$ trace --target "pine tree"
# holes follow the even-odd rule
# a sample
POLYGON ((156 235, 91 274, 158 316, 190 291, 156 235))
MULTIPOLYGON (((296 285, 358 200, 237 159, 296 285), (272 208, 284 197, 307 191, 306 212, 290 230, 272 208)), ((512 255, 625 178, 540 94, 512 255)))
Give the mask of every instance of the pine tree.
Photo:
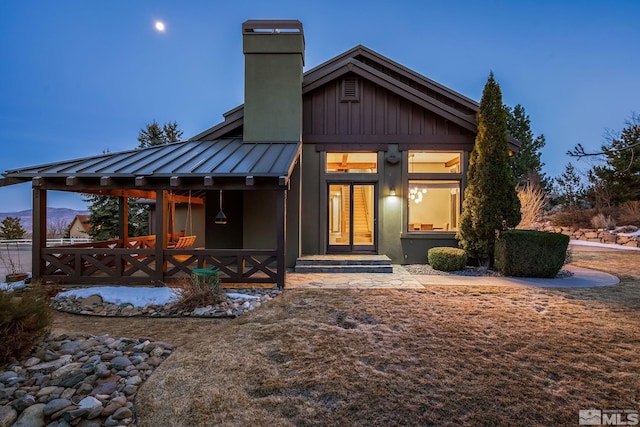
MULTIPOLYGON (((598 188, 609 196, 608 205, 619 205, 627 201, 633 201, 640 200, 640 116, 634 115, 626 123, 626 127, 619 133, 611 133, 606 139, 606 144, 600 146, 605 157, 604 164, 594 166, 589 173, 589 179, 594 186, 596 195, 598 196, 598 188)), ((594 202, 597 206, 602 204, 596 196, 594 202)))
POLYGON ((0 239, 7 240, 12 240, 25 238, 24 237, 27 231, 21 225, 19 217, 6 217, 0 224, 0 239))
POLYGON ((94 241, 100 241, 109 240, 118 237, 124 237, 119 235, 119 224, 118 220, 119 210, 117 197, 91 194, 87 194, 84 200, 88 205, 90 216, 87 222, 90 226, 88 233, 94 241))
POLYGON ((140 129, 138 137, 139 144, 138 148, 143 148, 161 145, 179 141, 183 134, 175 121, 164 124, 162 127, 154 120, 153 122, 146 125, 145 129, 140 129))
POLYGON ((584 186, 580 177, 571 162, 565 166, 565 171, 560 176, 555 179, 556 185, 556 189, 561 205, 567 208, 572 209, 576 208, 584 196, 585 190, 584 186))
POLYGON ((531 121, 529 115, 527 115, 523 106, 519 104, 512 109, 506 107, 508 115, 507 118, 507 128, 508 134, 517 139, 521 145, 517 153, 510 157, 511 168, 514 175, 519 186, 523 186, 528 184, 540 187, 544 192, 550 192, 551 183, 542 171, 541 150, 546 145, 546 140, 544 135, 539 135, 534 139, 531 129, 531 121))
POLYGON ((511 170, 508 152, 507 119, 507 112, 502 103, 501 89, 491 73, 484 88, 477 117, 478 129, 474 147, 471 153, 459 230, 456 236, 460 245, 470 257, 478 259, 483 265, 488 266, 493 256, 496 234, 499 230, 516 226, 521 219, 520 204, 516 189, 516 182, 511 170))
MULTIPOLYGON (((117 197, 91 194, 86 194, 84 201, 88 203, 90 214, 88 222, 91 226, 89 233, 94 241, 108 240, 119 236, 119 203, 117 197)), ((161 128, 155 120, 139 131, 138 140, 140 149, 166 144, 179 141, 183 134, 175 121, 164 124, 161 128)), ((130 198, 128 201, 129 223, 128 236, 148 235, 149 210, 147 204, 141 203, 136 199, 130 198)))
POLYGON ((177 122, 173 121, 175 122, 170 122, 163 125, 163 132, 165 136, 166 142, 167 143, 177 142, 181 140, 183 133, 178 127, 177 122))
MULTIPOLYGON (((91 237, 94 241, 101 241, 124 237, 119 235, 119 201, 117 197, 111 196, 96 195, 88 194, 84 200, 88 204, 90 215, 88 222, 91 226, 88 232, 91 237)), ((148 235, 148 205, 139 203, 136 199, 129 198, 128 203, 129 221, 128 236, 133 237, 133 236, 148 235)))

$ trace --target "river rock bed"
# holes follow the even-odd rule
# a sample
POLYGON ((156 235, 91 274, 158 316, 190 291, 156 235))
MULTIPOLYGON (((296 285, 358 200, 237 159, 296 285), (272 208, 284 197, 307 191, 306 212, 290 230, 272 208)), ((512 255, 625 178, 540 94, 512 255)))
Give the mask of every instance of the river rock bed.
POLYGON ((175 304, 171 303, 160 305, 148 305, 144 307, 137 307, 130 303, 117 304, 103 300, 101 296, 96 294, 85 298, 56 296, 52 301, 53 308, 60 311, 76 314, 88 315, 129 317, 136 316, 159 317, 203 317, 208 318, 237 317, 260 306, 280 294, 281 290, 275 289, 249 288, 232 289, 224 288, 227 295, 226 300, 218 304, 198 307, 191 311, 179 309, 175 304))
POLYGON ((63 336, 45 338, 36 345, 28 358, 0 367, 0 426, 26 427, 31 426, 64 427, 70 426, 91 427, 132 425, 136 421, 135 398, 138 388, 175 349, 172 345, 143 337, 136 339, 86 335, 63 336))
POLYGON ((494 270, 483 267, 467 267, 463 270, 451 271, 443 271, 437 270, 427 264, 413 264, 409 265, 404 265, 405 270, 411 274, 418 275, 434 275, 449 276, 453 275, 462 276, 470 276, 501 277, 500 273, 494 270))
MULTIPOLYGON (((504 277, 498 271, 484 267, 471 267, 467 266, 464 270, 450 271, 443 271, 437 270, 427 264, 413 264, 411 265, 404 265, 405 270, 411 274, 418 275, 463 276, 497 277, 504 277)), ((573 273, 562 268, 555 277, 559 279, 573 276, 573 273)))

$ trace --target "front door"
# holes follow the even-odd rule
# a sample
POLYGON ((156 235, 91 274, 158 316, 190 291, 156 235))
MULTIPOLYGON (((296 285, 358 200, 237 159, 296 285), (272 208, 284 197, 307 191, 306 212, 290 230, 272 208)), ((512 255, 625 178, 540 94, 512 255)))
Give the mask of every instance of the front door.
POLYGON ((328 194, 328 245, 327 252, 332 253, 365 252, 376 252, 377 234, 377 193, 375 184, 351 183, 330 183, 328 194))

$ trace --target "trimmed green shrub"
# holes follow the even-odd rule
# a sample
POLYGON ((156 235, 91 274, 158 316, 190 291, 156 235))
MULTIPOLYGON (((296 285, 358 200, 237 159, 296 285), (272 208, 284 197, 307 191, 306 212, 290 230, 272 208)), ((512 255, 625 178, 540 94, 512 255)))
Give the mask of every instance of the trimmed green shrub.
POLYGON ((452 271, 461 270, 465 268, 467 261, 467 256, 465 251, 461 249, 449 247, 436 247, 429 249, 427 257, 429 265, 436 270, 445 271, 452 271))
POLYGON ((501 233, 495 247, 495 265, 499 272, 506 276, 551 278, 555 277, 564 264, 567 253, 569 237, 563 234, 530 230, 508 230, 501 233))
POLYGON ((53 319, 48 297, 39 286, 33 285, 27 288, 11 291, 0 290, 0 366, 14 359, 18 359, 27 355, 39 339, 43 338, 48 334, 53 319))

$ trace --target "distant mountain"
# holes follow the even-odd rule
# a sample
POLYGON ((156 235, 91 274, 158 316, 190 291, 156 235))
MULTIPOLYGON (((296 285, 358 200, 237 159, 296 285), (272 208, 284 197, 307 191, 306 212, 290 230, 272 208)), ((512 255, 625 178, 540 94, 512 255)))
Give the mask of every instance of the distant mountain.
MULTIPOLYGON (((72 222, 76 215, 84 215, 89 214, 89 211, 85 210, 80 211, 66 208, 57 208, 49 207, 47 210, 47 222, 51 224, 63 224, 68 225, 72 222)), ((16 212, 0 213, 0 221, 4 220, 7 217, 19 217, 22 227, 26 229, 28 233, 32 233, 32 210, 30 209, 16 212)))

